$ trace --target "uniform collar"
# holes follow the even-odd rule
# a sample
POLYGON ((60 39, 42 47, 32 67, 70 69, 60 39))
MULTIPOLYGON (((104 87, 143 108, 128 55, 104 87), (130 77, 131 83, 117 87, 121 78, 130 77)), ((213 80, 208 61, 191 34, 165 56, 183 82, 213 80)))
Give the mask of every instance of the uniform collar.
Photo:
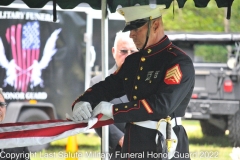
POLYGON ((159 42, 155 44, 148 47, 140 52, 142 55, 146 56, 151 55, 164 49, 168 46, 172 44, 173 43, 169 40, 168 36, 165 35, 159 42))
POLYGON ((116 64, 108 71, 108 73, 109 75, 115 72, 118 68, 116 64))

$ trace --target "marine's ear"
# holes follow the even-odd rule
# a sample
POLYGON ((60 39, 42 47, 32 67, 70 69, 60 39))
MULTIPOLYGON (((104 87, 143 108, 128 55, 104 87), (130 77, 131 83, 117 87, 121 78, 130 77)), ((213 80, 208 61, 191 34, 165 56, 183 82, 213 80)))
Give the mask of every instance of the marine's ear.
POLYGON ((153 19, 152 26, 153 30, 156 31, 159 27, 160 23, 158 18, 154 20, 153 19))

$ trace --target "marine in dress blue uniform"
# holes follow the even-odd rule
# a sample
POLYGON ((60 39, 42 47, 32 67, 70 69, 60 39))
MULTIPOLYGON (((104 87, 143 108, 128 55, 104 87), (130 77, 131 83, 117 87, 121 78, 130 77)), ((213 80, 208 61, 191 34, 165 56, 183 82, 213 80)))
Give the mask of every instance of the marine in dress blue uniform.
MULTIPOLYGON (((126 21, 126 25, 123 31, 132 30, 137 29, 147 24, 148 26, 148 31, 145 44, 138 52, 128 56, 122 66, 116 71, 104 80, 93 86, 84 92, 74 103, 72 107, 79 102, 89 102, 94 112, 101 113, 110 112, 115 123, 126 122, 126 131, 124 137, 124 142, 121 154, 117 155, 124 159, 174 159, 189 160, 189 147, 187 135, 184 128, 177 119, 184 116, 186 108, 190 100, 194 86, 194 79, 195 75, 192 61, 186 53, 172 43, 165 34, 157 43, 145 47, 147 43, 150 29, 150 21, 160 16, 159 9, 162 9, 162 6, 153 9, 148 6, 136 6, 117 9, 123 15, 126 21), (167 158, 160 154, 156 142, 157 129, 149 128, 153 122, 157 122, 162 119, 164 119, 168 116, 172 117, 173 126, 173 130, 178 140, 174 156, 168 157, 167 158), (115 98, 122 96, 126 94, 130 102, 113 105, 108 105, 108 102, 115 98), (138 15, 138 12, 143 13, 138 15)), ((161 149, 164 150, 164 145, 161 149)))

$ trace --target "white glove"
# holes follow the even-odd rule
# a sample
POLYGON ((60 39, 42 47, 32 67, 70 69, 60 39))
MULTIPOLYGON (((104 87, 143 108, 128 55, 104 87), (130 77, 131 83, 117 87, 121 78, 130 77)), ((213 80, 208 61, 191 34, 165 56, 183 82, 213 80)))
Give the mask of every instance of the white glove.
POLYGON ((102 113, 104 115, 113 119, 113 114, 112 112, 113 104, 112 104, 108 102, 103 101, 101 102, 94 108, 93 113, 93 117, 94 117, 99 114, 102 113))
POLYGON ((73 119, 76 123, 76 121, 80 121, 88 119, 91 117, 92 108, 89 102, 79 101, 81 102, 77 102, 74 106, 73 111, 73 119))

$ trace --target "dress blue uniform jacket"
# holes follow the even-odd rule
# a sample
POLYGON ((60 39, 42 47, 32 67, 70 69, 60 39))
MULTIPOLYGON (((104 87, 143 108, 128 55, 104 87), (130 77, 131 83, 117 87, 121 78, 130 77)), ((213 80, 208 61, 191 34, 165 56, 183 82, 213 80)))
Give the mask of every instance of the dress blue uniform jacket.
MULTIPOLYGON (((104 80, 98 83, 87 90, 75 101, 88 101, 91 105, 93 109, 100 101, 110 101, 114 98, 120 97, 126 94, 130 102, 113 105, 113 113, 114 123, 127 122, 122 152, 119 156, 123 159, 156 159, 153 154, 156 152, 156 144, 155 140, 156 134, 156 130, 146 128, 132 124, 132 122, 151 120, 157 121, 168 116, 175 117, 183 117, 187 106, 190 100, 194 86, 195 76, 194 66, 190 57, 170 41, 166 35, 159 42, 139 52, 137 52, 127 57, 121 68, 116 71, 104 80), (144 157, 141 157, 140 153, 142 153, 144 157)), ((188 139, 183 126, 178 125, 173 128, 179 140, 176 151, 176 156, 172 159, 177 159, 181 156, 180 160, 190 159, 187 155, 189 152, 188 139)))
MULTIPOLYGON (((117 152, 121 151, 121 146, 118 144, 120 139, 124 136, 125 127, 125 123, 115 123, 110 125, 109 126, 109 152, 113 154, 114 156, 115 152, 117 152)), ((123 96, 119 98, 116 98, 110 101, 110 103, 115 104, 123 103, 128 102, 126 95, 123 96)), ((90 86, 92 86, 97 83, 101 81, 102 81, 102 74, 101 74, 92 78, 90 82, 90 86)), ((108 74, 110 74, 114 73, 117 69, 116 63, 108 72, 108 74)), ((98 128, 95 128, 95 130, 100 137, 102 138, 102 127, 98 128)), ((116 160, 121 158, 119 157, 112 156, 111 160, 116 160)))

